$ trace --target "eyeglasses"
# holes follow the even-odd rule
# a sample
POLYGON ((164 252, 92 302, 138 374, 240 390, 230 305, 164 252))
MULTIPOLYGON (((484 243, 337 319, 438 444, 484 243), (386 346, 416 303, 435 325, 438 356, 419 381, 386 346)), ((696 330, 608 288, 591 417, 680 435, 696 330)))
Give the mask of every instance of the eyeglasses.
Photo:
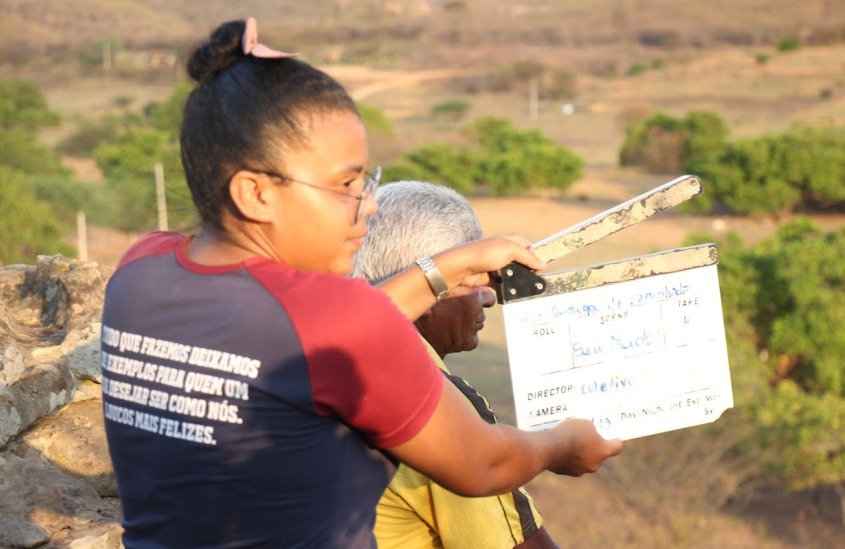
POLYGON ((360 195, 354 195, 323 186, 291 178, 281 174, 266 171, 252 170, 254 173, 258 173, 285 181, 297 183, 334 194, 345 198, 357 200, 358 203, 356 207, 353 224, 357 224, 359 219, 364 200, 369 197, 372 196, 379 184, 382 170, 379 165, 372 173, 364 172, 365 184, 360 195))

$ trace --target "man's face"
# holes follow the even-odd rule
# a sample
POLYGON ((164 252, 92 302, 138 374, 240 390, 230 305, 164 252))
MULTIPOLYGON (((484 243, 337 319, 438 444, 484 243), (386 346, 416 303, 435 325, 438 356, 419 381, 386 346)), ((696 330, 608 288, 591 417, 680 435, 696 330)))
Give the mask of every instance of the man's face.
POLYGON ((431 344, 441 357, 447 354, 475 349, 479 343, 478 332, 483 328, 486 317, 484 309, 495 305, 495 294, 489 287, 472 288, 460 286, 452 290, 449 295, 433 307, 415 323, 421 334, 431 344))

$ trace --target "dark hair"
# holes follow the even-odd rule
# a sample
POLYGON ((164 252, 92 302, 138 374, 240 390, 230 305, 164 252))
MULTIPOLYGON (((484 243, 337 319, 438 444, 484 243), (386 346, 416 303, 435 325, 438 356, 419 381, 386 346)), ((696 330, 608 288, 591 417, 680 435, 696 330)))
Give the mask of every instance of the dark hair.
POLYGON ((246 25, 245 21, 232 21, 220 25, 212 34, 209 41, 198 48, 188 61, 188 74, 199 84, 187 98, 180 135, 182 162, 193 200, 204 225, 223 230, 221 215, 225 208, 236 213, 228 191, 229 178, 241 168, 281 172, 283 151, 309 143, 306 124, 308 115, 342 111, 357 112, 354 102, 343 87, 333 78, 310 65, 294 58, 274 59, 260 59, 243 53, 241 41, 246 25))

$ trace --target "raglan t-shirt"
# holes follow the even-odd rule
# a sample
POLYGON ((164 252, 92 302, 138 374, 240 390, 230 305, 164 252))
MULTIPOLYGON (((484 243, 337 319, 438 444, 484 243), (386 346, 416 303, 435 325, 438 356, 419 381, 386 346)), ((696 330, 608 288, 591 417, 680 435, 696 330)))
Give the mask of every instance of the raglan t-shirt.
POLYGON ((191 262, 185 253, 188 236, 160 232, 148 235, 127 251, 107 286, 103 315, 101 366, 106 432, 123 510, 124 544, 128 549, 376 547, 372 531, 377 501, 396 469, 382 451, 412 439, 428 421, 441 396, 443 381, 414 328, 383 292, 370 287, 365 281, 296 269, 261 257, 233 265, 210 267, 191 262))

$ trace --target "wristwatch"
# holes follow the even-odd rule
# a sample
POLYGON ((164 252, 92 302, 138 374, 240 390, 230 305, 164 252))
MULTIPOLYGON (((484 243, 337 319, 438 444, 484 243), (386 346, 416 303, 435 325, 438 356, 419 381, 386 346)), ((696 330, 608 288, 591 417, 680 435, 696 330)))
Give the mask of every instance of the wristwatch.
POLYGON ((448 295, 449 291, 448 286, 444 280, 439 270, 431 258, 427 256, 417 260, 416 263, 422 270, 427 280, 430 287, 438 302, 448 295))

